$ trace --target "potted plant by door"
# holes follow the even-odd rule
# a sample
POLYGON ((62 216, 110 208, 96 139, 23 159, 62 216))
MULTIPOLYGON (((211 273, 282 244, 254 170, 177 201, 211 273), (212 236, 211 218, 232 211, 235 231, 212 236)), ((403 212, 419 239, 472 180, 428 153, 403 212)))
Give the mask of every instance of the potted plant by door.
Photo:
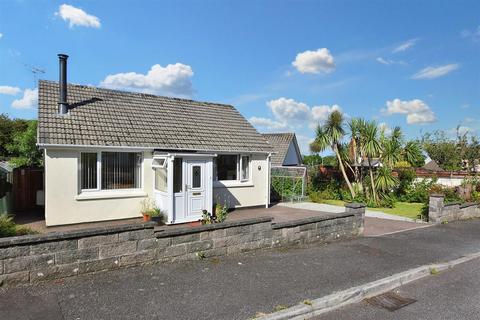
POLYGON ((150 215, 150 217, 152 221, 154 221, 159 225, 163 225, 165 222, 166 215, 164 211, 157 207, 155 207, 151 210, 150 215))
POLYGON ((148 199, 145 199, 141 201, 141 213, 143 217, 143 221, 145 221, 146 222, 151 220, 151 218, 153 210, 151 203, 152 202, 148 199))

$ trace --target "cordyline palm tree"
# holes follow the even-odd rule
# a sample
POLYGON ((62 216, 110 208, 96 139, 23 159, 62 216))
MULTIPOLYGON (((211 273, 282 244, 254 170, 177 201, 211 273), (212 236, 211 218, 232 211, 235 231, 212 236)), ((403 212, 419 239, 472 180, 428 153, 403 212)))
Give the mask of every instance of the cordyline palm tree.
POLYGON ((376 190, 375 186, 373 170, 372 165, 372 158, 379 157, 382 150, 378 135, 378 127, 375 121, 368 121, 363 124, 361 130, 362 142, 362 146, 363 152, 368 161, 370 180, 374 202, 377 203, 378 199, 376 190))
POLYGON ((317 153, 323 151, 328 147, 334 152, 337 158, 339 166, 345 181, 349 189, 352 199, 355 198, 355 192, 349 180, 345 170, 340 152, 340 146, 345 133, 343 126, 343 115, 338 111, 333 111, 329 116, 327 120, 323 126, 318 125, 316 131, 316 136, 314 141, 310 145, 311 151, 317 153))

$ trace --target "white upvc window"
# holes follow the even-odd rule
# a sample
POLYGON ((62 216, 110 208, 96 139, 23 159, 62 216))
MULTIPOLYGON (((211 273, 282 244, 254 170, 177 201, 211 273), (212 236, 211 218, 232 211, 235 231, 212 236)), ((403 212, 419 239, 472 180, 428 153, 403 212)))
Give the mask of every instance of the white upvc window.
POLYGON ((250 181, 250 155, 223 154, 217 156, 214 162, 214 175, 215 181, 228 182, 232 182, 237 181, 243 182, 250 181))
POLYGON ((114 190, 135 189, 140 189, 142 186, 142 173, 141 169, 142 159, 142 154, 135 152, 82 152, 80 158, 80 190, 85 191, 114 190))

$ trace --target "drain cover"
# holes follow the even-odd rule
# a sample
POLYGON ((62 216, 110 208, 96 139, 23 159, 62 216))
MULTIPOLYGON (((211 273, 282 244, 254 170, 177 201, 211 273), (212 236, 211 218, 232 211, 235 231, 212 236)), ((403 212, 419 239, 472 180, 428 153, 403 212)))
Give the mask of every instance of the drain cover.
POLYGON ((365 300, 370 304, 379 307, 384 308, 390 311, 394 311, 413 303, 417 301, 411 298, 403 297, 398 294, 394 292, 388 292, 365 300))

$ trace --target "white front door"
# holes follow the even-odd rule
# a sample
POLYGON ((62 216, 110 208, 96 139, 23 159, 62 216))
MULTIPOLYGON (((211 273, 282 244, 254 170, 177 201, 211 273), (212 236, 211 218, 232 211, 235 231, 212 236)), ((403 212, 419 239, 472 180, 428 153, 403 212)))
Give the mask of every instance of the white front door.
POLYGON ((185 219, 188 220, 200 219, 202 215, 202 210, 206 209, 210 212, 211 208, 207 208, 208 203, 207 198, 208 193, 207 190, 208 183, 207 182, 207 161, 203 160, 185 160, 186 181, 185 190, 186 206, 185 219))

